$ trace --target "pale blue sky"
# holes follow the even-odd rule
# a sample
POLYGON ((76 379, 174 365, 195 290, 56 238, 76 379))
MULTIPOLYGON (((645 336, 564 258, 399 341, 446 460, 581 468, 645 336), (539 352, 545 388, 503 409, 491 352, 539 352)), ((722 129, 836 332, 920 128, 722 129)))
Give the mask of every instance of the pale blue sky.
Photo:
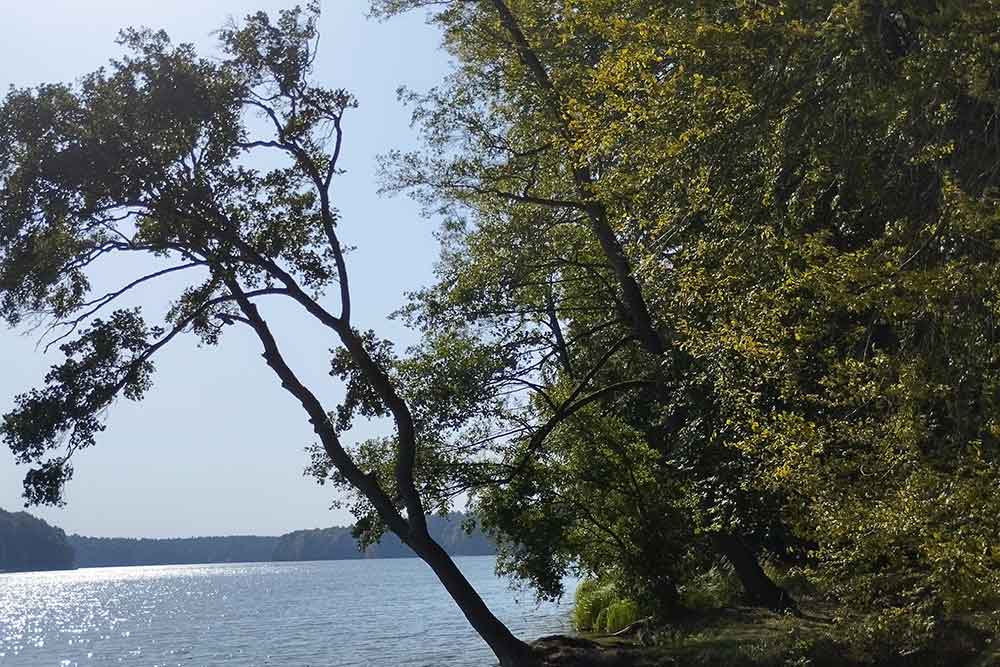
MULTIPOLYGON (((121 401, 112 408, 107 429, 94 448, 78 453, 65 509, 28 509, 69 532, 98 536, 178 536, 232 534, 278 534, 289 530, 348 523, 347 513, 328 510, 332 492, 301 475, 307 461, 303 448, 315 439, 298 405, 281 389, 260 357, 259 342, 234 328, 217 348, 199 349, 193 337, 176 341, 158 357, 155 387, 141 404, 121 401)), ((446 55, 438 49, 438 33, 415 14, 382 24, 365 18, 366 0, 324 0, 317 77, 327 85, 350 89, 361 102, 345 121, 346 141, 341 163, 348 171, 335 186, 334 198, 343 215, 342 240, 359 248, 350 258, 355 326, 375 329, 403 344, 413 336, 384 317, 403 302, 405 291, 429 282, 436 253, 431 223, 419 217, 416 205, 404 198, 384 199, 375 195, 375 156, 390 149, 411 147, 418 141, 408 125, 409 112, 394 99, 400 83, 422 91, 436 84, 447 69, 446 55)), ((228 20, 261 9, 271 12, 295 3, 270 0, 39 0, 35 2, 0 0, 0 86, 26 86, 44 82, 71 81, 103 64, 119 51, 113 40, 122 26, 165 28, 175 41, 193 42, 205 50, 215 49, 210 33, 228 20)), ((267 313, 278 325, 291 363, 332 408, 340 392, 327 375, 330 338, 289 309, 272 308, 267 313)), ((0 329, 0 410, 7 412, 14 395, 38 384, 59 353, 36 350, 37 336, 0 329)), ((20 510, 22 472, 6 449, 0 450, 0 509, 20 510)), ((135 302, 154 307, 175 292, 177 284, 167 280, 145 290, 135 302)), ((97 277, 100 289, 121 283, 129 274, 123 265, 103 267, 97 277)))

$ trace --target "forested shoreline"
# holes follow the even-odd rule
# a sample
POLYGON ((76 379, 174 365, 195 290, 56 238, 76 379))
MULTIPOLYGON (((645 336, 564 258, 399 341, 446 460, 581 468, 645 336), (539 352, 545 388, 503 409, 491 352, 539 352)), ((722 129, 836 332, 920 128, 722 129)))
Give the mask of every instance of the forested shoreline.
MULTIPOLYGON (((182 538, 100 538, 70 535, 24 512, 13 514, 0 510, 0 571, 22 571, 101 567, 321 560, 400 558, 414 557, 414 552, 393 536, 385 536, 382 541, 362 549, 349 526, 295 531, 278 536, 217 536, 182 538)), ((496 554, 495 544, 476 528, 467 533, 462 523, 469 518, 464 514, 456 512, 429 518, 432 533, 447 552, 455 556, 496 554)))
POLYGON ((74 565, 74 551, 63 530, 53 526, 25 512, 10 513, 0 509, 0 572, 72 569, 74 565))
POLYGON ((77 568, 156 565, 270 561, 279 538, 271 536, 216 536, 181 538, 100 538, 69 535, 68 540, 75 553, 75 564, 77 568))
MULTIPOLYGON (((325 529, 293 531, 280 537, 273 550, 272 560, 281 561, 341 559, 376 558, 406 558, 415 556, 414 552, 394 535, 386 533, 378 543, 371 544, 363 550, 359 548, 357 539, 350 528, 334 527, 325 529)), ((463 527, 463 523, 468 517, 461 513, 450 513, 445 516, 428 516, 428 530, 433 537, 451 556, 463 556, 494 555, 496 551, 495 543, 475 527, 468 534, 463 527)))

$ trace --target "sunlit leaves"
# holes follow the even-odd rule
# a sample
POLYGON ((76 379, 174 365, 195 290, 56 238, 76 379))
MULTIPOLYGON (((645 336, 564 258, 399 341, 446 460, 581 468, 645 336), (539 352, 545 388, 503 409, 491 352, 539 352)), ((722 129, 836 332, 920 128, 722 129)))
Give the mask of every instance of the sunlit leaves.
MULTIPOLYGON (((594 299, 595 314, 570 312, 584 293, 608 295, 601 270, 581 271, 582 264, 600 265, 602 257, 571 231, 581 218, 557 207, 579 202, 572 169, 585 166, 593 176, 591 196, 605 206, 662 331, 674 348, 660 395, 613 406, 663 457, 643 460, 642 472, 655 471, 662 511, 686 505, 693 533, 733 529, 760 536, 777 527, 772 546, 813 566, 813 575, 843 601, 899 619, 942 604, 954 609, 987 600, 997 589, 987 556, 1000 540, 992 524, 1000 491, 982 480, 998 475, 997 268, 998 241, 1000 25, 992 3, 858 2, 508 1, 556 90, 544 95, 487 3, 452 3, 435 15, 460 66, 446 86, 416 98, 416 120, 437 156, 395 156, 395 184, 420 189, 425 201, 467 221, 448 225, 440 285, 421 294, 420 322, 470 321, 481 336, 525 321, 502 311, 522 314, 545 293, 524 288, 527 278, 552 265, 549 280, 580 279, 583 290, 561 282, 557 297, 566 330, 576 333, 615 315, 615 305, 594 299)), ((525 539, 505 554, 504 566, 545 590, 571 558, 600 560, 598 530, 574 538, 584 508, 608 528, 630 511, 623 504, 604 511, 572 460, 580 451, 604 461, 572 419, 515 483, 481 494, 483 513, 525 539), (577 491, 570 502, 553 496, 577 491)), ((553 365, 544 388, 556 396, 570 374, 553 365)), ((622 447, 629 438, 596 428, 605 448, 622 447)), ((576 356, 587 360, 606 338, 573 345, 576 356)), ((423 2, 377 2, 376 10, 390 14, 423 2)), ((623 355, 608 374, 632 372, 623 355)))

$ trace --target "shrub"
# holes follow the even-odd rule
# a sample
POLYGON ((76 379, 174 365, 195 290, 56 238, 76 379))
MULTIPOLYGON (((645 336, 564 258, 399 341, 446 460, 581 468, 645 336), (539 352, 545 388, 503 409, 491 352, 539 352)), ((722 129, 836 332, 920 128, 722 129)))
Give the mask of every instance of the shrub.
POLYGON ((607 612, 605 622, 601 629, 605 632, 610 633, 615 633, 627 627, 641 618, 641 614, 638 604, 631 600, 627 599, 617 601, 607 608, 607 612))
POLYGON ((706 610, 735 605, 742 595, 742 588, 737 578, 729 568, 714 566, 708 570, 698 575, 682 586, 680 591, 681 605, 693 610, 706 610))
POLYGON ((612 583, 589 578, 581 582, 575 594, 575 604, 573 612, 573 622, 576 629, 584 631, 591 630, 600 631, 600 622, 599 615, 617 599, 617 593, 612 583))
POLYGON ((642 613, 638 603, 628 597, 621 594, 615 582, 607 580, 593 579, 585 579, 577 588, 573 613, 573 624, 577 630, 597 632, 616 632, 626 627, 640 618, 642 613))
POLYGON ((598 632, 603 632, 607 622, 607 617, 608 607, 604 607, 599 612, 593 626, 591 630, 598 632))

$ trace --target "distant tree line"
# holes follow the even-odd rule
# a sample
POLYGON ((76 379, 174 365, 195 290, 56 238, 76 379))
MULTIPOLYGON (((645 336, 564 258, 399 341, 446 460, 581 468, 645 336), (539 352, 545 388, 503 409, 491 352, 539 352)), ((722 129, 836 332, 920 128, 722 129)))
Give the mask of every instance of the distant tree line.
POLYGON ((64 531, 24 512, 12 513, 0 510, 0 571, 23 571, 68 569, 73 567, 73 549, 68 543, 64 531))
MULTIPOLYGON (((11 514, 0 510, 0 571, 50 570, 77 567, 104 567, 181 564, 390 558, 413 557, 414 553, 393 535, 386 535, 381 541, 362 550, 350 527, 338 527, 295 531, 279 536, 222 536, 162 539, 138 538, 104 538, 70 535, 26 513, 11 514)), ((493 555, 496 551, 494 543, 476 528, 468 534, 462 526, 467 517, 464 513, 451 513, 446 516, 428 517, 429 530, 450 555, 493 555)))
POLYGON ((246 562, 269 561, 280 538, 272 536, 222 536, 166 539, 100 538, 71 535, 68 539, 76 553, 76 567, 100 567, 178 564, 246 562))
MULTIPOLYGON (((323 560, 363 558, 393 558, 414 557, 414 552, 393 534, 385 534, 381 541, 361 550, 350 528, 335 527, 324 529, 294 531, 279 538, 273 552, 273 561, 323 560)), ((468 533, 461 527, 466 515, 459 513, 452 513, 444 517, 438 516, 428 517, 428 529, 432 537, 452 556, 475 555, 491 555, 496 553, 495 544, 477 528, 468 533)))

